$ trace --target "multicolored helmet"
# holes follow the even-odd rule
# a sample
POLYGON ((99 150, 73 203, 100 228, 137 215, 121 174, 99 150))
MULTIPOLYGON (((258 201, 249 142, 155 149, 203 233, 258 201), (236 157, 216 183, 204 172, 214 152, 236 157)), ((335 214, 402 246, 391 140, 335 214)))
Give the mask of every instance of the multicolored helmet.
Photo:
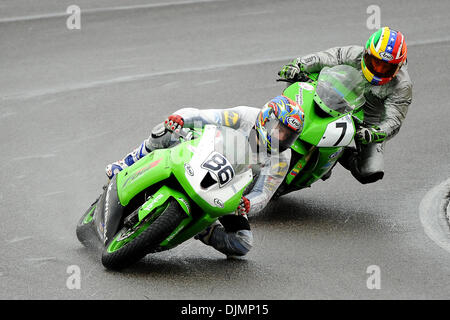
POLYGON ((304 120, 304 113, 301 107, 294 101, 282 95, 272 99, 264 105, 257 118, 255 124, 258 140, 266 147, 268 152, 282 152, 291 146, 302 132, 304 120))
POLYGON ((364 55, 361 61, 361 65, 364 76, 369 82, 375 85, 382 85, 393 79, 406 60, 407 56, 407 48, 404 35, 401 32, 393 30, 388 27, 383 27, 371 35, 371 36, 366 43, 364 55))

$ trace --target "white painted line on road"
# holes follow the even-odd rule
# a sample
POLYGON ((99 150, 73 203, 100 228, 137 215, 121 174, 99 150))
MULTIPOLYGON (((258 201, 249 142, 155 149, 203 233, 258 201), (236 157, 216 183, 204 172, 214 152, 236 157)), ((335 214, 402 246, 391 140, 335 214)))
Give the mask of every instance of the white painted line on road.
POLYGON ((34 155, 18 157, 12 159, 12 161, 28 160, 35 159, 45 159, 55 157, 57 156, 54 154, 43 154, 41 155, 34 155))
POLYGON ((271 59, 265 59, 246 61, 242 61, 238 63, 220 64, 201 67, 197 67, 163 71, 165 72, 155 72, 123 76, 102 80, 74 84, 62 87, 57 87, 46 89, 36 90, 4 96, 0 96, 0 99, 7 100, 25 100, 49 95, 75 91, 77 90, 88 89, 123 83, 126 83, 149 79, 162 76, 174 75, 182 73, 200 72, 204 72, 229 68, 236 67, 269 63, 292 60, 292 57, 279 57, 271 59))
POLYGON ((39 258, 27 258, 24 260, 31 262, 44 262, 51 261, 55 261, 58 259, 55 257, 41 257, 39 258))
POLYGON ((272 14, 272 12, 270 11, 266 10, 264 11, 260 11, 248 12, 238 13, 237 16, 246 16, 259 15, 268 14, 272 14))
POLYGON ((56 191, 54 192, 50 192, 42 195, 41 197, 47 197, 54 196, 56 195, 65 193, 65 191, 56 191))
MULTIPOLYGON (((237 67, 270 63, 280 63, 280 67, 284 63, 292 60, 293 55, 288 56, 262 59, 256 59, 248 61, 241 61, 237 63, 231 63, 189 68, 170 70, 162 72, 155 72, 131 75, 117 77, 109 79, 74 84, 62 87, 57 87, 30 91, 14 94, 4 96, 0 96, 0 99, 5 101, 12 100, 27 100, 44 96, 69 92, 85 89, 97 88, 115 84, 126 83, 144 80, 162 76, 173 75, 183 73, 200 72, 204 72, 237 67)), ((410 46, 446 42, 450 42, 450 39, 436 39, 438 40, 422 41, 424 42, 416 41, 409 45, 410 46)))
POLYGON ((440 39, 433 39, 418 41, 410 41, 412 42, 408 43, 408 47, 418 46, 425 45, 429 45, 445 43, 450 43, 450 38, 442 38, 440 39))
POLYGON ((15 112, 6 112, 1 114, 0 115, 0 119, 1 119, 12 116, 16 114, 15 112))
POLYGON ((221 80, 208 80, 210 81, 205 81, 194 84, 196 86, 202 86, 216 83, 220 81, 221 80))
POLYGON ((450 186, 450 178, 428 192, 421 202, 419 209, 420 220, 428 237, 434 241, 439 246, 450 253, 450 227, 446 215, 447 208, 449 204, 450 186))
POLYGON ((33 237, 29 236, 23 236, 25 237, 21 237, 17 238, 17 237, 11 240, 7 241, 8 244, 10 244, 23 241, 33 239, 33 237))
MULTIPOLYGON (((106 7, 102 8, 82 9, 81 7, 81 14, 101 13, 119 11, 125 11, 142 9, 157 8, 174 6, 181 5, 186 5, 203 3, 225 1, 223 0, 193 0, 189 1, 182 1, 166 2, 151 4, 147 4, 124 6, 106 7)), ((70 13, 62 12, 58 12, 54 13, 42 14, 36 15, 22 16, 6 18, 0 18, 0 23, 16 22, 37 20, 46 19, 66 17, 70 15, 70 13)))

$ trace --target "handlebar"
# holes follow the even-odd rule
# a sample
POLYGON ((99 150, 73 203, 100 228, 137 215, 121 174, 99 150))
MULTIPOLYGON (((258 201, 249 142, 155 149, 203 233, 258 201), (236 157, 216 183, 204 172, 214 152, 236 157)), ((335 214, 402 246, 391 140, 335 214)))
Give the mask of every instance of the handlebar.
POLYGON ((185 139, 183 140, 189 141, 193 139, 193 130, 192 130, 188 128, 182 128, 181 130, 177 132, 178 131, 173 131, 172 134, 174 134, 180 138, 185 139))
POLYGON ((314 74, 300 73, 294 79, 290 79, 280 78, 276 79, 277 82, 287 82, 293 84, 291 83, 300 82, 312 82, 317 80, 318 76, 318 74, 312 73, 314 74))

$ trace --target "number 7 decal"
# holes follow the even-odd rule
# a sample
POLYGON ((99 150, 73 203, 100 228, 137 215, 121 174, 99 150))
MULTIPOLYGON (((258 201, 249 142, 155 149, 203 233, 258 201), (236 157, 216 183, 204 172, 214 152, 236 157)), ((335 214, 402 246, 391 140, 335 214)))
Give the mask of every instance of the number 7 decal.
POLYGON ((341 128, 342 130, 342 132, 339 138, 333 146, 337 146, 341 142, 345 135, 347 128, 347 123, 345 122, 337 122, 336 124, 336 128, 341 128))
POLYGON ((352 119, 348 116, 345 116, 329 123, 321 139, 317 145, 319 147, 332 147, 345 146, 349 144, 352 140, 354 133, 354 128, 352 119))

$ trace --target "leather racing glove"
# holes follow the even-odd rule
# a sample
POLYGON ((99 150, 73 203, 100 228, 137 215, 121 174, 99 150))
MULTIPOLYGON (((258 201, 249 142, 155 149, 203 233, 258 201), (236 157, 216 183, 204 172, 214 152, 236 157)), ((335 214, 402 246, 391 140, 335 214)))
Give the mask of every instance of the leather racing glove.
POLYGON ((387 134, 377 126, 374 126, 370 127, 362 127, 356 132, 355 139, 362 144, 377 143, 383 142, 386 138, 387 134))
POLYGON ((307 79, 307 72, 305 72, 301 63, 299 63, 298 59, 295 59, 291 61, 291 62, 284 66, 282 68, 278 73, 279 76, 287 80, 299 80, 303 81, 307 79))
POLYGON ((184 119, 179 115, 174 114, 172 115, 171 115, 165 120, 164 125, 166 128, 168 130, 172 132, 179 132, 183 127, 184 123, 184 119))
POLYGON ((242 197, 239 204, 238 208, 236 210, 236 214, 239 215, 245 216, 249 213, 250 209, 250 202, 246 197, 242 197))

